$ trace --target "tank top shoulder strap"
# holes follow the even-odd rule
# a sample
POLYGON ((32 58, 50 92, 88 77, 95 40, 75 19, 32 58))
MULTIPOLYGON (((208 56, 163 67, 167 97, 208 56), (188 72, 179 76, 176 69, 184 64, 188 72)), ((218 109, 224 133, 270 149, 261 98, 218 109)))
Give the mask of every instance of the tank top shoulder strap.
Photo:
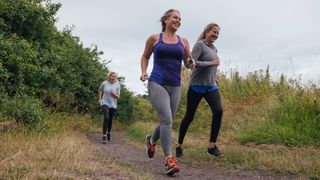
POLYGON ((183 44, 182 41, 182 40, 179 35, 177 35, 178 39, 178 43, 183 44))
POLYGON ((160 33, 159 40, 158 42, 163 42, 163 33, 160 33))

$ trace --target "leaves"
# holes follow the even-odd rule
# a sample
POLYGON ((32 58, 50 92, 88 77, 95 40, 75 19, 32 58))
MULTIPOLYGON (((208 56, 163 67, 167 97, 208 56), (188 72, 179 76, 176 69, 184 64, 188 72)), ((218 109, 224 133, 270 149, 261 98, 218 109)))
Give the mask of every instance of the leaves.
MULTIPOLYGON (((47 0, 0 0, 0 88, 0 94, 8 95, 11 98, 21 95, 26 95, 42 99, 46 106, 59 111, 93 113, 97 110, 97 91, 101 82, 107 77, 108 69, 100 57, 103 53, 95 46, 88 48, 83 46, 78 37, 72 35, 72 31, 74 27, 66 27, 63 31, 58 31, 54 24, 56 20, 54 16, 62 5, 60 4, 54 4, 47 0)), ((130 101, 131 93, 125 89, 123 94, 125 105, 120 105, 120 109, 119 113, 122 119, 130 119, 133 105, 130 101)))

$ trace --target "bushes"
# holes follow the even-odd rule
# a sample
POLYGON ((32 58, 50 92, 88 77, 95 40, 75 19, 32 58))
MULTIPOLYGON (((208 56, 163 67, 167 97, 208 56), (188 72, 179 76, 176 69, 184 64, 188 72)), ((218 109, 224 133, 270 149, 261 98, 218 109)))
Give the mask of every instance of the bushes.
POLYGON ((17 94, 29 96, 44 100, 45 105, 57 111, 84 113, 94 113, 97 102, 97 90, 100 83, 104 80, 108 70, 105 64, 101 63, 100 55, 103 53, 95 46, 88 48, 84 47, 79 38, 72 35, 72 28, 66 28, 60 33, 54 25, 56 17, 54 17, 61 4, 54 4, 49 1, 41 0, 34 1, 16 0, 0 0, 0 93, 6 94, 11 98, 17 96, 17 94))
POLYGON ((121 91, 121 97, 118 104, 118 107, 115 114, 117 118, 118 119, 123 122, 129 123, 131 119, 134 107, 134 104, 133 93, 129 91, 123 83, 124 79, 121 79, 120 77, 121 91))
POLYGON ((11 100, 7 97, 2 97, 1 101, 1 105, 2 119, 7 119, 5 118, 12 119, 12 118, 19 124, 24 125, 28 127, 42 131, 47 129, 46 128, 50 125, 47 121, 48 113, 45 109, 41 101, 35 98, 27 96, 17 96, 12 100, 11 100))

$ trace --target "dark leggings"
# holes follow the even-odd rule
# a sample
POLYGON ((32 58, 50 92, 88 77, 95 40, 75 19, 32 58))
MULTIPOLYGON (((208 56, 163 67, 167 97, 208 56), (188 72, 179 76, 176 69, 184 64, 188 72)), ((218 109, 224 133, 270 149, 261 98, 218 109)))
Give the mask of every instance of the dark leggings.
POLYGON ((104 115, 103 130, 103 134, 106 134, 106 132, 110 133, 112 126, 112 120, 115 110, 115 108, 110 108, 106 105, 103 105, 102 107, 104 115))
POLYGON ((211 109, 212 114, 211 133, 210 138, 210 142, 211 142, 215 143, 217 139, 219 132, 221 124, 223 111, 222 107, 221 98, 219 91, 220 90, 211 91, 213 92, 203 93, 198 93, 194 91, 190 88, 188 89, 187 96, 187 110, 183 119, 181 122, 180 126, 178 144, 182 144, 188 128, 190 124, 193 120, 194 118, 195 112, 199 104, 200 100, 204 97, 211 109))

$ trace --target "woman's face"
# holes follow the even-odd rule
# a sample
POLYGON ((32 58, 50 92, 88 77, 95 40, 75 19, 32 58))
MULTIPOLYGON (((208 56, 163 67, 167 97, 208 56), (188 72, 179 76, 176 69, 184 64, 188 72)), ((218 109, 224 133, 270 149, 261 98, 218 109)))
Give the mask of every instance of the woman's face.
POLYGON ((181 24, 181 18, 179 13, 175 11, 173 11, 169 17, 165 20, 166 26, 167 27, 174 28, 172 29, 178 30, 181 24))
POLYGON ((111 82, 115 82, 117 78, 117 75, 115 74, 111 74, 113 75, 109 75, 111 76, 109 77, 111 82))
POLYGON ((212 43, 219 37, 219 34, 220 28, 216 26, 214 26, 210 31, 206 33, 206 37, 205 38, 207 42, 212 43))

